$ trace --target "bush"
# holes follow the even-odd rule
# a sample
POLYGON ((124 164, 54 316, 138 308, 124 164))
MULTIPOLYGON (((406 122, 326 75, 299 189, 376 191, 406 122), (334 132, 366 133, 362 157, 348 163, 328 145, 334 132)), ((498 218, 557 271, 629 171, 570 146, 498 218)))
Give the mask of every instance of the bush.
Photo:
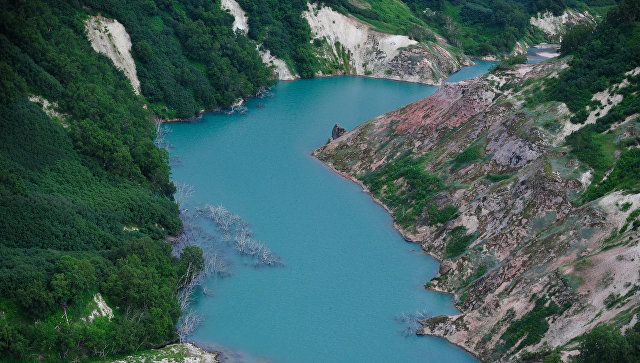
POLYGON ((457 226, 450 231, 448 235, 445 253, 445 258, 455 258, 463 254, 466 250, 469 245, 475 240, 476 236, 475 234, 467 234, 467 229, 463 226, 457 226))
MULTIPOLYGON (((635 361, 633 354, 633 349, 626 337, 621 334, 617 329, 610 325, 598 325, 582 337, 581 342, 579 347, 580 353, 575 360, 579 363, 614 362, 631 362, 635 361)), ((638 333, 632 330, 629 335, 635 337, 638 333)), ((636 345, 635 350, 638 351, 637 340, 635 342, 636 345)))
POLYGON ((538 344, 550 326, 545 318, 564 311, 552 301, 547 304, 548 301, 544 296, 536 300, 534 308, 519 319, 512 322, 500 338, 504 341, 506 350, 510 349, 520 341, 520 343, 515 350, 518 351, 526 346, 538 344))

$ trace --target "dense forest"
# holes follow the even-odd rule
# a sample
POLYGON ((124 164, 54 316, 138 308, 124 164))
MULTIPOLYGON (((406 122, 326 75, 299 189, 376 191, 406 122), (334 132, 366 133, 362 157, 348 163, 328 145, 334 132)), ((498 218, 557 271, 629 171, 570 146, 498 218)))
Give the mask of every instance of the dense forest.
MULTIPOLYGON (((124 25, 131 37, 133 45, 133 53, 144 96, 151 103, 156 114, 168 117, 186 118, 197 114, 200 110, 229 106, 240 97, 254 95, 261 87, 273 85, 272 72, 262 62, 254 43, 245 37, 236 35, 231 28, 233 17, 219 7, 219 2, 200 0, 168 1, 137 0, 133 1, 111 0, 87 0, 84 5, 89 6, 92 13, 99 12, 116 19, 124 25)), ((82 9, 79 3, 71 12, 82 9)))
POLYGON ((3 2, 0 11, 0 65, 2 86, 0 90, 0 272, 0 356, 2 361, 69 361, 88 356, 111 355, 154 347, 176 340, 175 324, 181 313, 174 294, 189 262, 198 262, 198 252, 179 259, 171 255, 171 246, 163 241, 167 235, 177 233, 181 227, 177 207, 173 201, 174 186, 170 181, 167 151, 156 148, 152 112, 144 108, 144 99, 135 95, 128 80, 107 58, 93 51, 86 37, 83 22, 87 14, 78 2, 3 2), (96 318, 91 324, 85 320, 93 309, 92 298, 99 291, 114 308, 114 319, 96 318), (40 105, 27 99, 35 94, 57 104, 57 112, 46 114, 40 105))

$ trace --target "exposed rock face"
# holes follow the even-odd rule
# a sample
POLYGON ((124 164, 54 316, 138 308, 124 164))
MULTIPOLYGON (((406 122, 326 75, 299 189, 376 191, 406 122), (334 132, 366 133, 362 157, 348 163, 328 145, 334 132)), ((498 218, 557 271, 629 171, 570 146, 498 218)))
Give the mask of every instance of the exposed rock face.
POLYGON ((570 10, 565 10, 563 14, 559 16, 554 16, 552 12, 547 11, 544 14, 538 13, 536 17, 530 17, 530 24, 542 30, 550 41, 558 42, 570 27, 577 24, 590 24, 595 25, 596 22, 594 17, 588 12, 581 13, 570 10))
POLYGON ((114 316, 113 311, 107 304, 100 293, 96 293, 93 297, 93 300, 96 306, 96 308, 90 313, 88 317, 87 317, 89 321, 93 321, 96 317, 107 317, 110 321, 114 316))
POLYGON ((221 7, 224 9, 229 11, 234 17, 233 29, 234 31, 239 30, 246 34, 249 30, 248 23, 248 19, 245 13, 240 6, 235 0, 221 0, 221 7))
POLYGON ((132 57, 130 52, 132 45, 130 37, 121 23, 114 19, 108 19, 99 15, 89 17, 85 22, 85 27, 87 31, 88 37, 94 50, 107 56, 114 64, 119 69, 123 71, 125 75, 130 81, 135 93, 140 95, 140 82, 137 77, 135 62, 132 57))
POLYGON ((370 25, 356 19, 337 12, 328 7, 309 4, 309 10, 303 14, 310 26, 313 38, 326 42, 330 54, 325 54, 326 57, 332 57, 345 64, 349 74, 364 75, 373 77, 431 84, 441 84, 449 74, 458 70, 464 65, 472 64, 470 60, 464 56, 454 56, 442 38, 436 43, 422 44, 405 36, 386 34, 373 30, 370 25))
POLYGON ((51 118, 55 120, 59 120, 64 128, 70 127, 69 126, 70 115, 59 112, 59 107, 57 102, 52 102, 41 96, 33 95, 29 97, 29 101, 36 103, 41 106, 44 112, 51 118))
MULTIPOLYGON (((294 80, 299 78, 298 74, 293 73, 286 64, 284 60, 274 57, 269 50, 265 50, 260 46, 258 46, 258 51, 261 56, 263 63, 271 67, 279 80, 294 80)), ((229 11, 234 18, 233 29, 234 31, 238 30, 246 34, 249 30, 248 21, 246 14, 239 4, 234 0, 221 0, 221 8, 229 11)))
POLYGON ((342 128, 338 123, 336 123, 333 128, 332 131, 332 139, 334 140, 340 137, 346 133, 346 129, 342 128))
POLYGON ((279 80, 294 80, 300 78, 299 75, 292 73, 286 64, 284 60, 275 57, 271 54, 269 50, 258 49, 264 63, 272 67, 277 75, 279 80))
MULTIPOLYGON (((315 55, 324 61, 340 64, 339 70, 332 70, 333 74, 351 74, 430 84, 441 84, 449 75, 464 66, 473 64, 467 57, 461 54, 456 56, 444 39, 435 35, 438 41, 425 44, 416 42, 406 36, 386 34, 374 30, 367 24, 354 18, 348 17, 324 6, 318 10, 316 5, 308 4, 309 8, 303 15, 311 27, 313 38, 324 42, 323 50, 315 55)), ((284 60, 274 57, 270 51, 259 46, 258 49, 264 63, 272 67, 279 80, 297 80, 300 76, 291 71, 284 60)), ((248 32, 248 20, 246 14, 235 0, 221 0, 221 7, 229 11, 234 17, 233 29, 248 32)), ((330 75, 319 72, 319 76, 330 75)))
MULTIPOLYGON (((568 149, 557 142, 572 115, 562 103, 548 103, 531 108, 524 108, 526 95, 542 86, 544 78, 555 77, 566 65, 566 58, 554 62, 519 66, 514 70, 443 86, 432 96, 370 120, 314 152, 317 157, 339 172, 360 183, 357 177, 381 168, 410 153, 415 157, 426 156, 421 167, 439 176, 447 186, 433 199, 439 208, 449 204, 457 206, 458 216, 445 223, 430 225, 427 207, 420 212, 414 224, 406 227, 395 225, 406 239, 420 243, 425 251, 443 261, 438 276, 428 283, 430 289, 454 293, 461 314, 436 317, 424 321, 420 334, 441 336, 488 361, 514 361, 523 350, 536 351, 546 342, 552 347, 560 347, 599 324, 617 319, 625 323, 631 320, 640 301, 636 259, 640 257, 640 232, 628 231, 617 237, 610 248, 603 248, 603 242, 626 221, 628 214, 640 206, 640 194, 612 193, 597 201, 584 204, 577 203, 576 195, 586 188, 588 168, 569 156, 568 149), (559 309, 544 319, 550 325, 541 340, 523 348, 517 345, 507 346, 502 336, 513 323, 534 309, 537 299, 542 298, 559 309), (455 258, 446 253, 452 230, 461 226, 474 236, 464 253, 455 258), (460 154, 473 146, 479 156, 454 168, 451 163, 460 154), (606 305, 605 300, 611 296, 626 296, 614 305, 606 305), (631 207, 623 213, 618 206, 631 202, 631 207)), ((382 189, 381 204, 387 193, 402 193, 403 179, 398 178, 393 189, 382 189)), ((394 207, 387 205, 389 213, 395 213, 394 207)), ((620 131, 617 137, 624 138, 626 134, 620 131)), ((619 130, 632 126, 618 125, 619 130)))

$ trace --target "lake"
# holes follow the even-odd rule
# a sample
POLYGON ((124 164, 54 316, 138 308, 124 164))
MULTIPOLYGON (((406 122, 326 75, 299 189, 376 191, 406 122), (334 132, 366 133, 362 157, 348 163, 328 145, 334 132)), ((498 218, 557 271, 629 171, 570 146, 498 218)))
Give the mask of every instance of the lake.
MULTIPOLYGON (((212 276, 206 280, 207 295, 199 295, 193 307, 203 316, 203 323, 188 339, 201 345, 221 350, 228 361, 316 362, 475 362, 473 356, 441 339, 407 334, 408 323, 401 318, 418 312, 431 316, 457 313, 450 296, 427 291, 424 286, 438 271, 438 262, 422 252, 419 245, 406 242, 392 226, 392 218, 355 184, 335 174, 309 154, 326 142, 336 121, 348 131, 367 120, 432 94, 438 87, 360 77, 332 77, 279 83, 272 91, 272 97, 248 100, 246 114, 211 113, 194 122, 169 124, 168 142, 172 145, 173 180, 193 186, 195 191, 184 206, 192 210, 205 205, 222 205, 248 223, 256 238, 281 257, 283 267, 254 267, 250 258, 240 256, 222 243, 221 251, 230 264, 231 276, 223 278, 212 276)), ((485 73, 493 63, 479 62, 476 66, 466 68, 450 78, 457 81, 485 73)), ((216 233, 213 222, 203 219, 197 221, 206 230, 216 233)))

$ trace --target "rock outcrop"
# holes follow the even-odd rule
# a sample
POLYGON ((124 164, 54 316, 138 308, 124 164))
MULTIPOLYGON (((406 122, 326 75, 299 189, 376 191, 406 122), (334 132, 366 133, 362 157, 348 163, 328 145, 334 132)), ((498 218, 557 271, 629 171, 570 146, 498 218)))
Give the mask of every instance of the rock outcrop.
POLYGON ((299 75, 292 73, 284 60, 275 57, 271 54, 269 50, 265 50, 260 48, 258 50, 261 56, 264 63, 272 67, 277 76, 279 80, 286 80, 286 81, 298 79, 300 78, 299 75))
POLYGON ((346 133, 346 129, 342 128, 338 123, 336 123, 333 128, 332 131, 332 139, 334 140, 340 137, 346 133))
POLYGON ((537 16, 530 18, 530 24, 538 28, 544 32, 548 40, 554 42, 559 42, 561 38, 571 26, 578 24, 588 24, 595 25, 596 21, 594 17, 588 12, 582 13, 567 9, 561 15, 557 16, 548 11, 544 13, 538 13, 537 16))
MULTIPOLYGON (((299 76, 290 70, 285 61, 272 55, 268 49, 263 49, 261 45, 258 45, 257 48, 263 62, 267 65, 271 67, 279 80, 294 80, 299 78, 299 76)), ((242 32, 242 33, 247 34, 249 30, 248 21, 246 14, 239 4, 234 0, 221 0, 221 8, 227 10, 234 17, 233 30, 242 32)))
POLYGON ((239 30, 246 34, 249 30, 248 23, 248 19, 245 13, 238 3, 234 0, 221 0, 221 7, 224 9, 229 11, 234 18, 234 22, 232 27, 234 31, 239 30))
POLYGON ((109 19, 99 15, 97 16, 90 16, 85 22, 85 26, 89 40, 93 49, 98 52, 107 56, 114 64, 117 68, 121 70, 130 81, 135 93, 140 95, 140 82, 137 76, 135 63, 130 53, 132 45, 130 37, 123 25, 114 19, 109 19))
POLYGON ((177 363, 218 363, 222 360, 220 354, 216 352, 209 352, 196 346, 191 343, 184 343, 180 344, 172 344, 161 348, 150 350, 135 354, 112 361, 115 363, 142 362, 177 363))
MULTIPOLYGON (((420 243, 425 251, 443 261, 439 273, 426 287, 434 290, 453 293, 461 314, 435 317, 422 322, 421 334, 440 336, 488 361, 515 360, 524 351, 539 351, 547 343, 551 348, 576 349, 571 340, 603 322, 627 323, 633 319, 640 302, 637 262, 640 257, 640 233, 636 231, 617 232, 633 210, 640 207, 640 194, 614 192, 597 201, 581 204, 576 197, 590 183, 589 168, 570 156, 568 148, 557 142, 572 115, 564 104, 552 102, 529 108, 525 102, 527 95, 543 86, 543 81, 567 67, 565 58, 553 62, 518 66, 512 70, 441 87, 434 95, 373 119, 315 151, 314 155, 337 171, 367 188, 372 185, 367 176, 391 166, 396 173, 400 167, 395 161, 413 158, 424 171, 439 177, 441 187, 431 199, 436 212, 453 205, 458 210, 445 222, 434 223, 428 204, 416 212, 415 222, 395 224, 406 239, 420 243), (522 344, 511 339, 509 328, 533 311, 540 311, 542 305, 549 307, 535 324, 549 326, 540 337, 522 344), (447 248, 464 238, 464 252, 455 255, 447 248), (625 212, 619 207, 626 203, 625 212)), ((409 209, 399 209, 398 200, 405 198, 408 186, 404 175, 377 187, 375 196, 397 220, 418 205, 409 200, 409 209)), ((627 121, 627 125, 616 125, 612 136, 624 140, 634 134, 626 129, 635 127, 627 121)))
MULTIPOLYGON (((328 71, 318 72, 318 76, 349 74, 429 84, 441 84, 448 76, 464 66, 473 64, 470 59, 446 43, 444 39, 434 34, 436 42, 420 43, 406 36, 388 34, 373 30, 372 26, 355 18, 344 15, 328 7, 315 4, 308 4, 308 10, 302 14, 311 27, 312 37, 322 45, 315 55, 321 62, 333 64, 328 71)), ((279 80, 297 80, 300 76, 291 70, 284 60, 274 57, 269 51, 258 44, 258 50, 264 63, 272 67, 279 80)), ((221 0, 221 7, 234 16, 233 29, 246 33, 248 32, 248 18, 236 0, 221 0)))
POLYGON ((309 9, 303 14, 310 26, 313 38, 324 43, 326 51, 321 57, 331 58, 343 64, 344 73, 397 80, 430 84, 440 84, 452 73, 458 70, 463 66, 473 64, 465 55, 453 55, 453 49, 440 37, 437 42, 419 43, 406 36, 387 34, 374 30, 370 25, 355 18, 344 15, 328 7, 309 4, 309 9))

